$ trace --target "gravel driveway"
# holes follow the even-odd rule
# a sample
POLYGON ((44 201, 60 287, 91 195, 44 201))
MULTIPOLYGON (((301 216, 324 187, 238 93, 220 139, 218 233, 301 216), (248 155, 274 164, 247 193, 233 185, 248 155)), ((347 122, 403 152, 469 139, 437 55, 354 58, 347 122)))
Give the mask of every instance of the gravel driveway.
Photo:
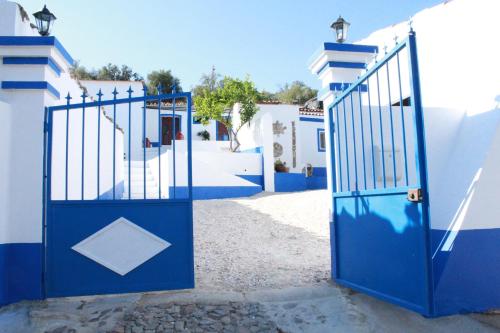
POLYGON ((240 291, 308 285, 315 284, 328 279, 330 275, 330 260, 327 194, 325 190, 275 194, 260 194, 250 198, 198 201, 194 202, 194 222, 195 244, 196 288, 213 290, 240 291))

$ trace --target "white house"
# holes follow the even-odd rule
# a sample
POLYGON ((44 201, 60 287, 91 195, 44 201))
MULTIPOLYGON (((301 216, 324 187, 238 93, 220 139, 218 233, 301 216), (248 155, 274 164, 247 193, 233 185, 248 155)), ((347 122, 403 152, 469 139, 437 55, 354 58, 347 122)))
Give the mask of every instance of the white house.
MULTIPOLYGON (((323 109, 309 109, 297 105, 275 104, 258 104, 259 111, 251 121, 241 129, 238 135, 238 139, 241 145, 239 148, 241 152, 251 152, 256 151, 264 153, 264 169, 269 170, 269 176, 265 174, 265 180, 271 176, 275 185, 268 184, 266 189, 273 186, 275 192, 301 191, 311 189, 326 188, 326 147, 323 109)), ((239 118, 236 106, 235 115, 236 123, 239 118)))

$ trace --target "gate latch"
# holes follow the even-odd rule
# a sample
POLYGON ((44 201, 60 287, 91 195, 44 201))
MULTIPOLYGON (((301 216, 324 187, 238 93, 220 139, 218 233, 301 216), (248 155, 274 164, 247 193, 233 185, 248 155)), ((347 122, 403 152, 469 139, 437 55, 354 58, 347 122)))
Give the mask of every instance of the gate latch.
POLYGON ((407 197, 408 201, 413 202, 421 202, 422 200, 422 193, 421 189, 409 189, 407 193, 407 197))

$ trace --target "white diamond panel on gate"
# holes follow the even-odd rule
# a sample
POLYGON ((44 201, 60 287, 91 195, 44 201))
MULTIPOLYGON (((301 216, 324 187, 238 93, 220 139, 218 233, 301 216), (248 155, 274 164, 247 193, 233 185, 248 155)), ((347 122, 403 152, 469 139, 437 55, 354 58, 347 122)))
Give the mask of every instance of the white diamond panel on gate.
POLYGON ((111 223, 72 247, 72 249, 118 274, 123 276, 138 267, 170 246, 171 244, 124 218, 120 218, 111 223))

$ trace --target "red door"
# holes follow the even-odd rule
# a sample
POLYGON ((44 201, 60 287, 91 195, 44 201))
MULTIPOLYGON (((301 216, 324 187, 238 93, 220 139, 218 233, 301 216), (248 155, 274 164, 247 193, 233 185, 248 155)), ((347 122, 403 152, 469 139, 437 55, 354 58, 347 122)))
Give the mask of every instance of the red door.
MULTIPOLYGON (((162 139, 161 144, 164 145, 171 145, 171 144, 173 137, 174 129, 172 123, 172 117, 162 117, 162 139)), ((175 130, 176 136, 180 131, 180 118, 176 116, 175 121, 175 130)))

